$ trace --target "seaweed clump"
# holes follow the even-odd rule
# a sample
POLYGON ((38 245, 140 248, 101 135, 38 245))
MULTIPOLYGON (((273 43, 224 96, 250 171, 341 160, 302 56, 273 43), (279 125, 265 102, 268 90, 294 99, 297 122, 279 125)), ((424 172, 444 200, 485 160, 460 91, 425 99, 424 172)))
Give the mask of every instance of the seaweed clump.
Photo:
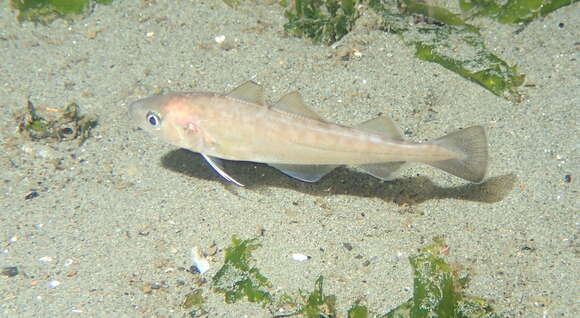
POLYGON ((315 286, 313 291, 307 295, 303 294, 302 296, 306 301, 300 312, 309 318, 322 317, 336 317, 336 297, 333 295, 325 295, 323 291, 323 276, 319 276, 315 282, 315 286))
POLYGON ((490 0, 458 0, 461 10, 473 16, 484 16, 492 18, 504 24, 511 24, 528 23, 539 17, 543 17, 560 8, 571 4, 579 0, 510 0, 506 1, 490 0))
POLYGON ((288 19, 284 29, 290 34, 307 37, 318 43, 331 44, 339 40, 351 31, 362 11, 367 6, 376 12, 382 19, 380 29, 400 35, 405 44, 415 48, 415 56, 422 60, 436 63, 453 72, 480 85, 494 94, 518 102, 522 99, 517 90, 524 82, 525 76, 517 71, 516 66, 510 65, 487 48, 478 28, 465 21, 475 16, 487 16, 500 22, 513 24, 528 23, 555 10, 578 1, 579 0, 459 0, 459 8, 462 14, 458 14, 444 8, 429 5, 420 0, 293 0, 289 6, 284 0, 280 2, 287 7, 285 14, 288 19))
MULTIPOLYGON (((499 314, 495 313, 489 304, 483 299, 466 295, 463 291, 467 286, 469 278, 466 272, 459 271, 457 266, 449 265, 441 256, 447 254, 448 248, 443 239, 435 238, 433 243, 422 248, 417 255, 408 258, 413 269, 414 283, 412 298, 385 314, 372 313, 372 317, 385 318, 416 318, 439 317, 468 318, 501 318, 499 314)), ((329 318, 339 316, 336 309, 337 299, 335 295, 324 294, 323 285, 324 279, 322 275, 316 279, 313 290, 309 292, 301 291, 293 297, 285 293, 276 299, 267 291, 271 286, 266 277, 262 275, 256 267, 250 265, 251 252, 260 246, 255 239, 242 240, 232 237, 232 246, 226 248, 225 263, 212 279, 213 290, 225 294, 225 303, 233 303, 244 298, 251 302, 260 303, 264 306, 268 306, 274 317, 282 317, 301 316, 309 318, 329 318)), ((182 308, 187 310, 196 308, 192 313, 209 314, 202 307, 204 300, 201 289, 197 290, 185 296, 182 308)), ((350 308, 347 313, 347 318, 371 318, 371 312, 359 299, 350 308)))
POLYGON ((284 27, 287 32, 297 36, 304 36, 310 38, 319 43, 331 44, 339 40, 351 30, 359 16, 356 6, 359 0, 294 0, 290 6, 285 12, 285 15, 289 21, 284 27))
POLYGON ((226 248, 224 264, 211 280, 215 290, 225 294, 225 299, 226 303, 233 303, 245 297, 249 302, 261 303, 265 305, 270 303, 272 299, 270 293, 265 290, 270 284, 267 278, 261 274, 257 268, 250 265, 251 252, 261 245, 255 243, 255 239, 243 240, 233 237, 232 240, 232 246, 226 248))
POLYGON ((499 318, 500 316, 492 310, 485 300, 465 295, 462 291, 468 284, 469 278, 467 274, 454 270, 452 266, 446 263, 440 255, 448 248, 442 239, 436 238, 434 243, 422 248, 420 253, 409 258, 413 270, 414 280, 413 297, 388 313, 383 317, 390 318, 411 318, 441 317, 474 318, 499 318))
POLYGON ((31 140, 36 141, 44 140, 51 141, 66 141, 78 139, 80 144, 84 143, 90 136, 90 132, 97 124, 96 118, 88 116, 80 115, 80 109, 77 103, 71 103, 65 109, 59 108, 45 107, 43 110, 43 116, 39 115, 38 111, 30 100, 28 101, 26 111, 17 117, 18 127, 20 134, 31 140))
POLYGON ((11 7, 19 11, 18 18, 20 22, 25 21, 46 24, 60 18, 71 19, 77 16, 87 13, 94 3, 103 4, 109 4, 114 0, 10 0, 11 7))
POLYGON ((435 63, 467 79, 480 85, 494 94, 518 102, 521 98, 517 90, 524 82, 525 76, 517 71, 516 66, 512 66, 490 51, 486 46, 479 29, 469 24, 457 14, 446 9, 411 0, 402 0, 402 6, 395 9, 378 0, 370 0, 369 5, 383 17, 383 28, 399 35, 405 44, 415 48, 415 56, 422 60, 435 63), (409 23, 405 16, 420 18, 422 23, 409 23))

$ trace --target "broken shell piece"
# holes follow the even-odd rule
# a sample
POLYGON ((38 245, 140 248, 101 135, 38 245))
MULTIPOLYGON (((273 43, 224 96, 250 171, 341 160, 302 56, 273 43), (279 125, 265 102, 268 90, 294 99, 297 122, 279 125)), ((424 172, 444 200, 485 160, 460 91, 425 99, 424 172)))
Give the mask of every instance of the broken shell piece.
POLYGON ((311 256, 307 256, 303 254, 299 253, 295 253, 291 255, 292 259, 299 262, 303 262, 311 258, 309 257, 311 256))
POLYGON ((48 287, 52 289, 56 288, 57 287, 61 284, 61 282, 56 280, 55 280, 48 282, 48 287))
POLYGON ((214 38, 215 42, 219 44, 223 44, 226 38, 225 35, 219 35, 214 38))
POLYGON ((38 261, 42 263, 51 263, 53 260, 53 258, 49 256, 44 256, 38 259, 38 261))
POLYGON ((195 246, 197 247, 192 248, 192 260, 196 268, 199 272, 200 274, 204 274, 210 267, 210 265, 206 258, 201 251, 199 247, 195 246))

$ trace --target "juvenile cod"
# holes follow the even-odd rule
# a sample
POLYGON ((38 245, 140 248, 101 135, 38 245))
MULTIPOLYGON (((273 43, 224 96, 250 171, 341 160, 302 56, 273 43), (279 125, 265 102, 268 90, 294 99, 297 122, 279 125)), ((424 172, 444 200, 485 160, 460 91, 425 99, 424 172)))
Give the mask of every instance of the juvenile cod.
POLYGON ((301 95, 296 91, 283 96, 275 105, 267 105, 264 100, 263 88, 250 80, 227 94, 200 92, 174 93, 141 99, 129 105, 129 116, 141 128, 176 146, 200 153, 223 178, 239 186, 244 186, 224 171, 221 159, 265 163, 296 179, 307 182, 316 182, 339 165, 354 165, 375 177, 384 180, 391 180, 393 172, 406 162, 416 162, 431 165, 458 177, 474 182, 483 182, 487 167, 487 140, 483 126, 474 126, 454 132, 433 141, 422 143, 409 142, 404 140, 389 117, 381 116, 350 128, 325 121, 303 103, 301 95))

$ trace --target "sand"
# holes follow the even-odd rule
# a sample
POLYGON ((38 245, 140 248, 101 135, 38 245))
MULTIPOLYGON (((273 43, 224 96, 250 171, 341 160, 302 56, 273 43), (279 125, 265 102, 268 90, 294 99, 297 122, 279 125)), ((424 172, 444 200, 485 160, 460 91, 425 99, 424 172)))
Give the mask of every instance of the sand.
MULTIPOLYGON (((0 92, 2 149, 0 153, 0 267, 16 266, 20 273, 14 277, 0 276, 0 317, 182 317, 188 314, 180 306, 185 295, 198 286, 199 276, 186 271, 192 264, 190 252, 195 245, 207 251, 214 244, 218 251, 210 260, 211 270, 204 275, 208 280, 219 269, 231 237, 258 238, 262 246, 253 253, 253 262, 271 282, 273 295, 311 289, 318 275, 325 275, 325 293, 336 295, 340 316, 359 298, 375 313, 384 313, 412 297, 412 272, 407 258, 437 236, 444 236, 451 250, 446 259, 469 270, 472 280, 466 293, 488 299, 497 312, 509 317, 577 317, 579 313, 578 240, 578 155, 580 7, 577 3, 521 28, 495 25, 485 33, 490 49, 527 75, 527 86, 521 88, 523 102, 516 105, 434 64, 419 61, 397 36, 362 26, 338 43, 338 50, 284 34, 282 8, 250 1, 235 10, 218 1, 119 1, 109 6, 97 6, 92 14, 71 24, 59 20, 47 26, 16 22, 16 15, 3 0, 0 10, 0 92), (290 90, 300 90, 306 102, 328 120, 351 126, 382 113, 390 115, 411 140, 433 139, 462 127, 481 124, 487 128, 490 148, 489 180, 481 185, 472 185, 430 167, 413 166, 401 172, 400 179, 388 184, 351 169, 341 167, 316 184, 304 184, 265 166, 248 163, 227 163, 226 170, 248 187, 236 188, 215 175, 199 155, 174 148, 136 129, 127 118, 128 103, 159 92, 198 90, 227 92, 250 78, 263 85, 271 102, 290 90), (23 112, 28 98, 37 106, 62 107, 76 101, 84 114, 99 116, 92 137, 80 146, 75 142, 46 143, 26 140, 17 133, 15 116, 23 112), (339 49, 356 49, 363 55, 346 61, 337 57, 339 49), (290 256, 293 252, 311 256, 306 262, 295 262, 290 256), (213 38, 226 36, 221 47, 213 38)), ((229 306, 204 283, 205 307, 211 317, 271 317, 268 310, 244 301, 229 306)))

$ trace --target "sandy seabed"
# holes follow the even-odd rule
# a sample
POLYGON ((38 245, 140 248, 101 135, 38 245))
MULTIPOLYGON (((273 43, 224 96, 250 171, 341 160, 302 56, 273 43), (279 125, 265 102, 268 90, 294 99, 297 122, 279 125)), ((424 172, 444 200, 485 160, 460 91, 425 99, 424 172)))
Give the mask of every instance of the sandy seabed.
MULTIPOLYGON (((18 267, 18 276, 0 275, 0 317, 182 317, 188 313, 180 308, 183 297, 197 287, 198 276, 186 271, 192 264, 190 252, 193 245, 208 250, 214 243, 218 251, 210 260, 209 278, 219 269, 231 237, 258 238, 262 246, 253 253, 254 263, 270 280, 274 295, 311 288, 318 275, 325 275, 325 293, 337 295, 338 311, 343 314, 359 298, 374 312, 384 313, 412 297, 412 270, 406 258, 437 236, 444 236, 450 248, 449 262, 461 264, 473 274, 467 293, 488 299, 496 310, 508 317, 579 317, 578 215, 579 73, 580 6, 575 3, 521 29, 496 25, 484 35, 491 50, 526 74, 527 85, 521 88, 523 103, 513 104, 435 64, 419 61, 397 36, 362 26, 337 43, 337 48, 317 45, 284 34, 282 9, 277 5, 247 4, 233 10, 219 1, 118 1, 109 6, 97 6, 92 14, 71 24, 59 20, 47 26, 19 22, 5 0, 0 6, 0 133, 2 140, 0 155, 0 267, 18 267), (316 184, 303 184, 266 166, 249 163, 227 163, 226 170, 248 186, 238 189, 216 176, 199 155, 172 147, 135 128, 126 115, 129 102, 160 92, 201 90, 227 92, 250 78, 262 84, 271 102, 290 91, 299 89, 307 103, 329 121, 350 125, 387 113, 413 141, 432 139, 466 126, 481 125, 487 128, 490 150, 489 181, 475 186, 427 166, 411 166, 396 181, 385 183, 352 169, 339 168, 316 184), (99 117, 93 136, 80 146, 75 142, 46 143, 28 141, 17 133, 15 117, 24 111, 27 99, 38 106, 61 107, 76 101, 84 113, 99 117), (340 59, 340 50, 356 49, 362 56, 340 59), (295 262, 290 256, 293 252, 311 256, 307 262, 295 262), (220 46, 214 38, 224 35, 226 40, 220 46)), ((205 284, 206 308, 211 317, 270 317, 268 310, 244 301, 229 306, 205 284)))

